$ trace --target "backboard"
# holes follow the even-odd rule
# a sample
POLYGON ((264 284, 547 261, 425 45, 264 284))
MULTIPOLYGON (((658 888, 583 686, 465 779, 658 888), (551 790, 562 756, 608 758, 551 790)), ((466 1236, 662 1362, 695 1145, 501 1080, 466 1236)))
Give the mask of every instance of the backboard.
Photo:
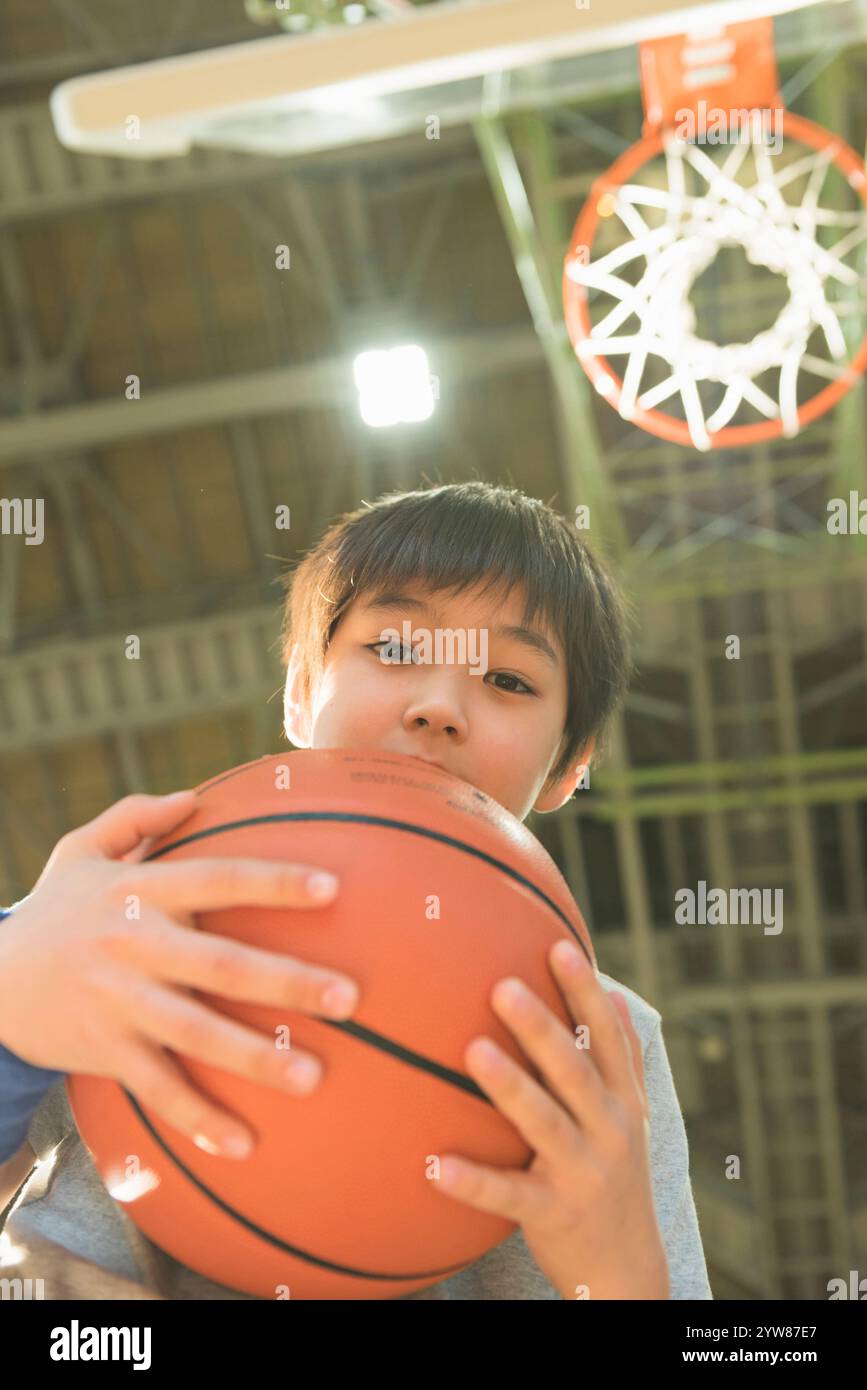
MULTIPOLYGON (((74 78, 57 86, 50 101, 57 138, 70 149, 133 158, 155 158, 185 154, 194 143, 282 155, 378 138, 393 132, 395 111, 410 110, 415 123, 430 112, 445 116, 454 103, 472 106, 473 87, 487 75, 631 45, 683 31, 696 23, 727 24, 753 12, 752 0, 718 0, 700 5, 688 0, 449 0, 349 28, 330 27, 302 35, 283 34, 217 49, 74 78)), ((807 7, 811 0, 762 0, 761 11, 770 16, 807 7)))

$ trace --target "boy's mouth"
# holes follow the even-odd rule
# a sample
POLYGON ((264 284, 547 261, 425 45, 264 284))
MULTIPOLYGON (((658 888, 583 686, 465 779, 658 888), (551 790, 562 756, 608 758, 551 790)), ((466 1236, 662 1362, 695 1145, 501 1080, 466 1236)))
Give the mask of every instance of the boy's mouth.
POLYGON ((432 765, 444 770, 449 771, 442 762, 436 759, 428 758, 421 755, 412 754, 407 756, 409 756, 428 765, 432 765))
MULTIPOLYGON (((443 762, 437 759, 414 753, 402 753, 401 756, 406 756, 426 764, 435 766, 445 771, 450 771, 443 762)), ((400 751, 398 750, 387 750, 390 751, 400 751)))

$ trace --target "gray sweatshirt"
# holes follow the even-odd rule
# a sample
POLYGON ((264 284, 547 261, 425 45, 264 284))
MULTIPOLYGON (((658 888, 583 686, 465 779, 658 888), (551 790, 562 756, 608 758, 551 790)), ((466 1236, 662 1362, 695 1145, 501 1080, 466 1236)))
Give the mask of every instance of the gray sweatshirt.
MULTIPOLYGON (((30 1123, 28 1138, 40 1162, 26 1182, 4 1226, 4 1276, 32 1280, 32 1296, 50 1299, 118 1300, 234 1300, 252 1297, 208 1280, 161 1251, 137 1227, 107 1191, 74 1125, 62 1079, 47 1092, 30 1123)), ((672 1300, 712 1299, 690 1180, 687 1138, 662 1034, 660 1013, 634 992, 600 972, 599 979, 605 989, 619 989, 627 999, 632 1021, 642 1045, 650 1119, 651 1172, 655 1210, 667 1254, 672 1300)), ((534 1261, 519 1228, 504 1241, 464 1270, 439 1283, 400 1298, 429 1300, 556 1300, 561 1298, 534 1261)))

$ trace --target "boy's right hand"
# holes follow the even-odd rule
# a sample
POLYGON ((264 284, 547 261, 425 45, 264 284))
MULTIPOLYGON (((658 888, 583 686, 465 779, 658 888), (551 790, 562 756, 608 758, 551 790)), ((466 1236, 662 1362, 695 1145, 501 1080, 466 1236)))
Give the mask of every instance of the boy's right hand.
POLYGON ((321 1064, 308 1054, 277 1050, 275 1039, 211 1009, 188 992, 195 989, 234 999, 345 1020, 354 1010, 359 992, 354 981, 329 969, 195 930, 194 913, 245 905, 312 908, 333 901, 338 883, 323 896, 313 895, 307 881, 319 871, 310 866, 244 858, 141 863, 153 841, 182 824, 196 807, 194 791, 167 796, 130 795, 58 841, 32 893, 0 925, 0 1042, 28 1062, 46 1068, 113 1077, 149 1109, 210 1152, 243 1158, 230 1140, 249 1136, 248 1128, 201 1092, 166 1049, 296 1095, 309 1094, 321 1077, 321 1064), (350 994, 342 1008, 329 1009, 328 992, 333 985, 346 985, 350 994), (132 893, 140 898, 140 918, 128 921, 125 902, 132 893))

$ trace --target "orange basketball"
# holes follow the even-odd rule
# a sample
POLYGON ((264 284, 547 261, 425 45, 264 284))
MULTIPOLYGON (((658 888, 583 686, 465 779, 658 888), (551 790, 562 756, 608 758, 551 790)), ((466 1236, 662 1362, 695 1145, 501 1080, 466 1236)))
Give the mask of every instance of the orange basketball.
POLYGON ((549 946, 564 936, 577 941, 596 968, 584 920, 554 862, 530 832, 497 802, 450 774, 403 756, 360 749, 297 750, 260 759, 219 775, 196 790, 199 805, 181 828, 152 847, 147 860, 237 856, 302 862, 336 873, 341 888, 333 904, 311 909, 242 908, 197 914, 200 929, 344 971, 360 984, 360 1000, 352 1019, 342 1022, 200 994, 211 1006, 276 1038, 288 1023, 292 1044, 319 1056, 326 1074, 314 1093, 301 1099, 184 1057, 183 1065, 198 1085, 246 1123, 258 1138, 253 1154, 244 1161, 209 1155, 153 1114, 113 1079, 76 1075, 66 1082, 77 1126, 105 1183, 135 1223, 162 1249, 211 1280, 263 1298, 389 1299, 444 1280, 504 1240, 515 1226, 434 1190, 435 1157, 448 1151, 491 1166, 526 1167, 532 1152, 466 1071, 463 1052, 473 1038, 486 1033, 538 1079, 538 1073, 489 1004, 492 987, 506 975, 518 975, 573 1031, 574 1025, 546 961, 549 946))

